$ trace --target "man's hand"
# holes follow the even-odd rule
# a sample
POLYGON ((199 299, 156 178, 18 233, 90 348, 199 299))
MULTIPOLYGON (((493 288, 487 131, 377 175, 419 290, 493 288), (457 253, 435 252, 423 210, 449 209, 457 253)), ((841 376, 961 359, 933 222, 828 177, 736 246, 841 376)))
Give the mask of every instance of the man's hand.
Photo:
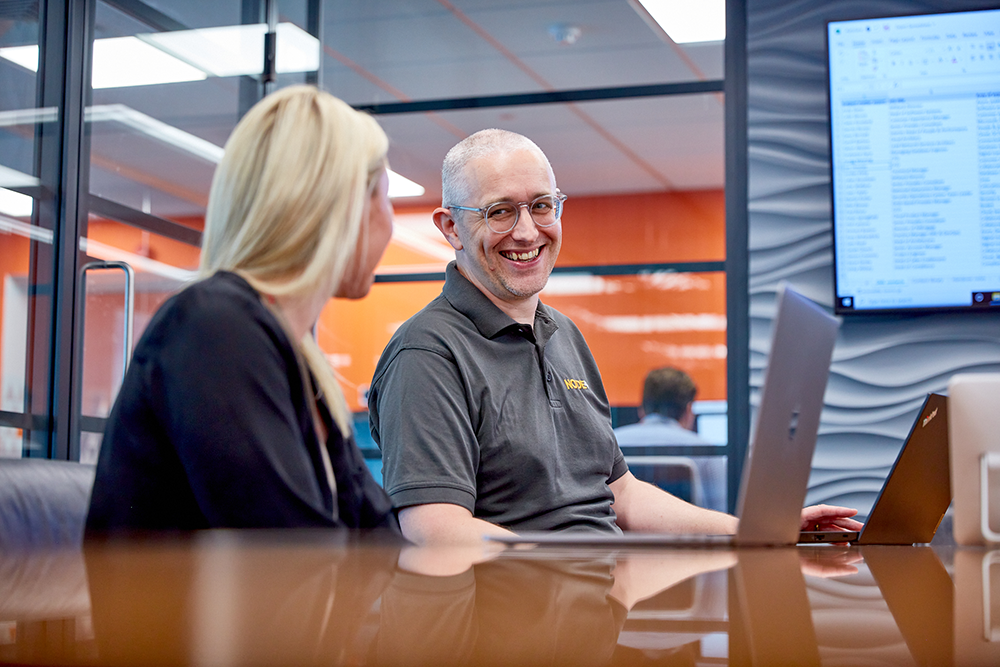
POLYGON ((820 504, 803 508, 801 515, 801 529, 808 531, 860 531, 864 524, 851 518, 857 514, 857 510, 845 507, 824 505, 820 504))

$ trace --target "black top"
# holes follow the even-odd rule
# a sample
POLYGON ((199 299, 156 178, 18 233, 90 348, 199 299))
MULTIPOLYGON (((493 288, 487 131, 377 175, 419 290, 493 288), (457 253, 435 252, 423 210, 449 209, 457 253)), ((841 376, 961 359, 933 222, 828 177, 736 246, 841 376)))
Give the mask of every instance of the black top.
POLYGON ((493 304, 478 288, 461 275, 454 263, 448 265, 443 293, 396 331, 377 364, 368 399, 371 434, 382 450, 384 486, 397 507, 446 502, 468 508, 475 517, 517 530, 577 529, 619 532, 612 506, 614 498, 608 485, 629 470, 611 428, 610 409, 597 366, 579 329, 566 316, 540 303, 532 326, 517 323, 493 304))
POLYGON ((371 476, 352 438, 344 441, 323 400, 316 403, 329 435, 326 445, 336 481, 338 501, 335 508, 309 403, 310 399, 300 363, 285 330, 250 285, 236 274, 221 272, 191 286, 167 301, 154 317, 140 340, 105 430, 87 522, 87 532, 100 531, 264 527, 386 527, 399 531, 388 497, 371 476))

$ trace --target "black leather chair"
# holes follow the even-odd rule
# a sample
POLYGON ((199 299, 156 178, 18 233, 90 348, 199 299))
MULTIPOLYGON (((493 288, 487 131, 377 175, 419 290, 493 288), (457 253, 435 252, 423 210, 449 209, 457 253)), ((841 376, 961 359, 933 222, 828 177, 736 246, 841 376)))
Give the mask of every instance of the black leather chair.
POLYGON ((50 547, 80 547, 95 473, 95 466, 71 462, 36 459, 0 459, 0 551, 23 548, 50 547))

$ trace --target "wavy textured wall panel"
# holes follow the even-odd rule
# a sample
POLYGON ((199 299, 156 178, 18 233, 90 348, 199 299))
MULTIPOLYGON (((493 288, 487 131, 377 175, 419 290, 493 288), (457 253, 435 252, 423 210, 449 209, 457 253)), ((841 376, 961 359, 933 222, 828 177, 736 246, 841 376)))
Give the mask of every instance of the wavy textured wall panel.
MULTIPOLYGON (((751 405, 756 406, 767 358, 777 285, 783 280, 825 307, 832 308, 833 286, 825 51, 825 24, 829 20, 989 7, 992 3, 951 1, 752 1, 747 2, 749 275, 751 405)), ((867 513, 927 392, 944 390, 950 377, 957 372, 1000 371, 1000 318, 993 316, 924 315, 901 317, 877 316, 845 319, 835 349, 807 502, 828 502, 852 505, 867 513)))

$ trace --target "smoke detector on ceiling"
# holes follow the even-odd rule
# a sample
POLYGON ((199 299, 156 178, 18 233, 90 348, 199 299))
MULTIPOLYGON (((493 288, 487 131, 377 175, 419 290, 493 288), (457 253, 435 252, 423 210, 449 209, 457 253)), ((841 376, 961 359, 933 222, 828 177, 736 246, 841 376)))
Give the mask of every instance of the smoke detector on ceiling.
POLYGON ((582 34, 582 29, 578 26, 567 23, 557 23, 549 26, 548 31, 549 35, 558 43, 562 45, 571 45, 575 43, 582 34))

